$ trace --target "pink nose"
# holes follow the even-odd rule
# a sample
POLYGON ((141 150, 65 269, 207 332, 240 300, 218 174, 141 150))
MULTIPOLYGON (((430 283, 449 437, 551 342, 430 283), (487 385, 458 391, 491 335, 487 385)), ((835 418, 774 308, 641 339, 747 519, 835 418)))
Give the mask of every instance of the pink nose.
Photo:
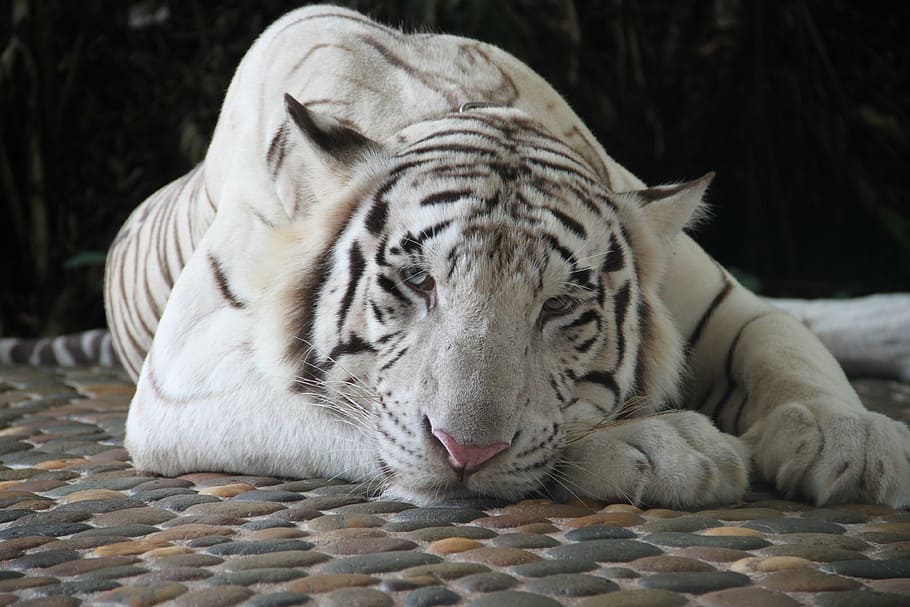
POLYGON ((448 463, 454 468, 469 471, 476 469, 495 455, 509 447, 508 443, 502 442, 484 446, 460 443, 442 429, 435 429, 432 433, 441 443, 449 454, 448 463))

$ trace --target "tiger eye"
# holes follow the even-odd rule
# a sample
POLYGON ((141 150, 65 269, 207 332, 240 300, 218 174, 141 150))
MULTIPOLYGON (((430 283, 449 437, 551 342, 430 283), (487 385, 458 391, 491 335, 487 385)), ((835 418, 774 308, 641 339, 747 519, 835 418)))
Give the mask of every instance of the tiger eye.
POLYGON ((412 288, 418 291, 427 293, 432 291, 435 287, 435 279, 427 272, 419 268, 406 268, 400 272, 402 280, 412 288))
POLYGON ((567 298, 561 297, 551 297, 544 302, 543 309, 546 313, 553 314, 560 314, 569 311, 573 306, 573 302, 567 298))

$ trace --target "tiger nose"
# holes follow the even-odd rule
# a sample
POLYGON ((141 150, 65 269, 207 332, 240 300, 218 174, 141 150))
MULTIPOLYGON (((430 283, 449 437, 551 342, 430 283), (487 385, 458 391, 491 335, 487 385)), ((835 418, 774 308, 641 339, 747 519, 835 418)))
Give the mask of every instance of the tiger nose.
POLYGON ((501 442, 485 446, 460 443, 442 429, 435 429, 432 433, 443 446, 449 455, 448 462, 453 468, 468 471, 473 471, 497 454, 509 447, 509 443, 501 442))

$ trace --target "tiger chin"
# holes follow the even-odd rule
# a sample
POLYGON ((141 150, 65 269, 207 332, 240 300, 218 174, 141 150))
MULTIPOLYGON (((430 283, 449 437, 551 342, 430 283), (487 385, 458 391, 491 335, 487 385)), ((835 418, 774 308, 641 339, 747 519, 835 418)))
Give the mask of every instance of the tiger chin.
POLYGON ((901 424, 865 410, 835 360, 802 324, 746 290, 683 232, 700 218, 711 175, 686 183, 650 188, 610 158, 560 97, 526 66, 493 46, 450 36, 408 36, 336 7, 312 7, 293 12, 268 29, 245 57, 231 85, 207 158, 193 173, 161 190, 134 213, 109 254, 106 285, 109 320, 121 359, 139 379, 127 422, 126 445, 138 467, 168 475, 207 470, 299 477, 326 476, 367 483, 386 496, 426 505, 453 497, 486 496, 513 500, 533 493, 689 508, 742 499, 751 469, 786 493, 820 502, 865 501, 910 505, 910 431, 901 424), (145 236, 170 232, 178 239, 149 256, 145 236), (150 213, 169 204, 177 211, 150 213))

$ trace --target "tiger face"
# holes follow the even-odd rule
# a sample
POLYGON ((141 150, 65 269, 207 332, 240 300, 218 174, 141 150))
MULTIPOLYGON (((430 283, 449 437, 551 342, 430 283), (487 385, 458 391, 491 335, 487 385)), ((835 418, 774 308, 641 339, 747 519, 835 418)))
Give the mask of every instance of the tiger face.
MULTIPOLYGON (((387 495, 422 503, 450 496, 479 495, 515 499, 545 485, 555 475, 566 444, 617 414, 620 404, 649 391, 661 398, 673 391, 654 377, 677 378, 679 361, 661 349, 677 337, 662 317, 656 292, 661 234, 648 228, 641 195, 620 195, 607 191, 579 155, 520 111, 503 108, 457 113, 413 125, 382 144, 371 142, 323 117, 315 116, 288 98, 289 114, 304 135, 296 160, 318 168, 308 174, 319 186, 284 188, 285 195, 305 199, 303 216, 272 250, 273 272, 261 300, 264 328, 276 315, 287 320, 259 339, 259 350, 278 354, 264 359, 271 368, 284 368, 292 390, 361 429, 387 495), (331 234, 324 242, 312 242, 314 233, 331 234), (344 150, 332 152, 333 139, 344 150)), ((692 210, 691 205, 665 211, 666 231, 676 233, 692 210)))

